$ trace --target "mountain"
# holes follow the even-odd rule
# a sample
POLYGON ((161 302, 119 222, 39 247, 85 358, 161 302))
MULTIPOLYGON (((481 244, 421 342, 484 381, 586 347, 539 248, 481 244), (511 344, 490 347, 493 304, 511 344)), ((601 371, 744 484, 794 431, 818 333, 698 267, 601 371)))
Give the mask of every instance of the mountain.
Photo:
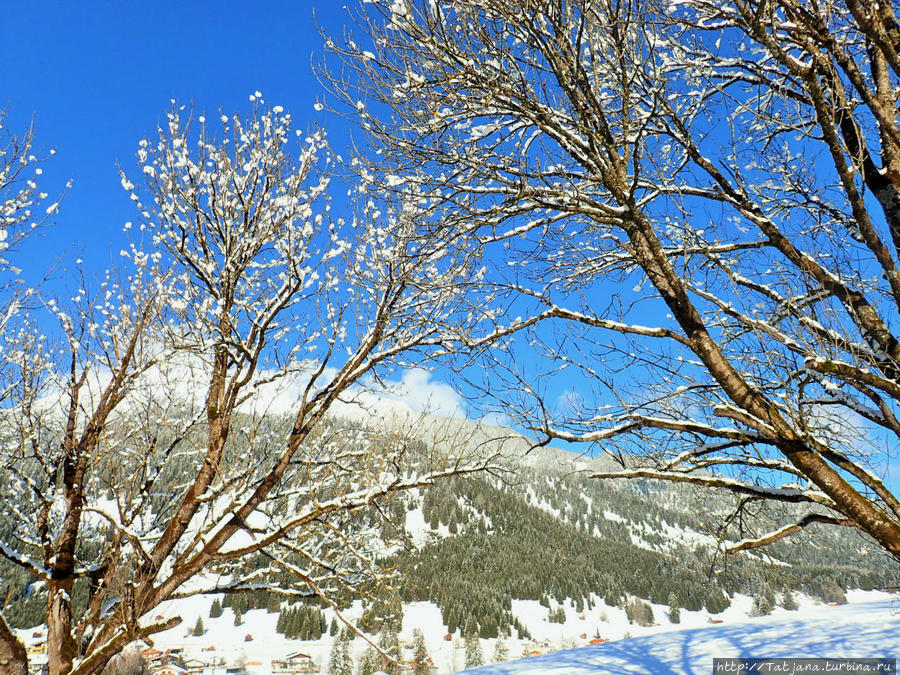
MULTIPOLYGON (((728 497, 686 487, 650 481, 600 481, 589 477, 590 472, 609 467, 611 459, 581 457, 553 448, 540 448, 510 461, 508 475, 450 480, 407 499, 402 507, 411 545, 393 560, 406 581, 403 600, 429 600, 441 607, 449 631, 475 629, 482 638, 495 638, 505 627, 517 625, 511 610, 513 600, 537 600, 550 611, 566 604, 579 614, 602 598, 607 606, 624 607, 634 597, 661 605, 716 614, 727 608, 736 593, 758 598, 761 613, 774 606, 787 589, 830 601, 841 601, 847 588, 870 589, 897 585, 897 567, 876 548, 849 530, 817 528, 760 552, 725 556, 719 551, 719 537, 737 541, 744 535, 735 528, 717 534, 732 505, 728 497)), ((791 517, 789 513, 769 513, 773 521, 791 517)))
MULTIPOLYGON (((342 612, 373 634, 402 628, 403 639, 411 643, 411 625, 425 629, 429 652, 445 654, 440 670, 449 673, 469 661, 458 656, 463 641, 499 649, 507 641, 517 654, 528 651, 531 637, 551 648, 585 643, 592 637, 618 639, 632 631, 655 630, 654 626, 677 627, 677 620, 696 627, 710 621, 746 619, 748 614, 784 613, 798 604, 843 602, 850 589, 873 589, 900 585, 900 571, 878 548, 850 531, 813 526, 799 536, 761 551, 724 557, 719 542, 743 538, 736 520, 727 531, 718 531, 734 505, 728 496, 652 481, 598 481, 589 474, 615 466, 609 457, 584 457, 556 448, 534 447, 514 432, 469 421, 416 415, 398 405, 373 418, 358 414, 330 421, 333 429, 365 423, 388 431, 401 424, 414 431, 423 464, 460 443, 473 452, 494 457, 495 471, 468 478, 453 478, 422 490, 403 493, 358 514, 358 525, 369 528, 376 522, 397 544, 388 551, 383 566, 394 571, 393 584, 373 586, 364 604, 349 596, 338 599, 342 612)), ((264 592, 218 597, 206 596, 168 603, 158 614, 183 617, 185 624, 157 637, 158 644, 195 647, 197 654, 218 641, 249 650, 264 648, 258 636, 266 634, 265 655, 298 648, 324 662, 338 631, 335 611, 316 600, 292 605, 264 592), (183 632, 202 623, 204 632, 194 637, 183 632), (252 645, 242 643, 250 633, 257 637, 252 645)), ((41 623, 46 600, 20 569, 0 561, 5 617, 21 629, 41 623)), ((775 524, 786 522, 794 515, 788 509, 764 514, 775 524)), ((354 657, 359 662, 367 645, 358 637, 354 657)))

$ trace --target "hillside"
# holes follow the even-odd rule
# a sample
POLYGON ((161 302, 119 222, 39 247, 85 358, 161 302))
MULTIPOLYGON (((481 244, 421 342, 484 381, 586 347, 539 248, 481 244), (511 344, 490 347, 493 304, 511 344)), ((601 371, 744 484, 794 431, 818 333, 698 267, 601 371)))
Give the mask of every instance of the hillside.
MULTIPOLYGON (((592 639, 613 640, 687 626, 697 628, 721 621, 727 624, 774 612, 783 616, 799 605, 806 609, 843 601, 872 589, 900 585, 899 570, 874 547, 852 532, 813 527, 801 538, 775 546, 762 553, 724 557, 718 550, 719 540, 738 540, 742 532, 717 530, 732 505, 726 498, 681 487, 644 481, 602 482, 588 477, 591 471, 610 467, 610 459, 581 457, 552 447, 527 451, 525 440, 509 431, 470 422, 417 416, 399 407, 366 423, 387 431, 402 423, 416 432, 415 450, 425 463, 451 445, 465 443, 478 452, 495 454, 502 471, 464 479, 455 477, 429 488, 403 494, 357 513, 346 527, 378 527, 393 544, 385 551, 384 567, 393 571, 390 584, 371 587, 365 603, 346 595, 334 609, 316 600, 292 604, 265 592, 223 596, 199 596, 164 604, 155 619, 182 616, 183 624, 157 636, 156 645, 180 650, 203 662, 259 661, 258 673, 267 673, 267 663, 293 650, 312 655, 323 673, 344 619, 357 621, 373 640, 400 639, 399 656, 410 660, 414 628, 420 628, 439 672, 452 672, 468 664, 587 644, 592 639)), ((5 615, 19 629, 38 625, 46 601, 40 587, 7 563, 0 563, 5 615)), ((371 658, 370 645, 358 636, 349 651, 358 665, 371 658)), ((333 430, 365 422, 363 414, 331 421, 333 430)), ((770 513, 775 523, 791 513, 770 513)), ((83 545, 90 554, 90 536, 83 545)))
MULTIPOLYGON (((411 548, 395 558, 407 584, 402 597, 407 601, 430 599, 442 608, 450 632, 473 623, 482 638, 494 637, 516 619, 510 612, 512 600, 535 600, 556 611, 566 601, 577 614, 592 606, 592 596, 603 598, 607 606, 622 606, 634 596, 661 605, 717 614, 728 607, 735 593, 756 597, 763 607, 777 605, 786 588, 828 601, 839 601, 847 588, 869 589, 896 585, 897 569, 874 548, 851 532, 820 528, 801 539, 772 547, 764 553, 724 557, 717 549, 716 528, 730 504, 714 495, 648 482, 602 482, 585 477, 585 466, 603 461, 572 457, 569 453, 545 449, 520 461, 506 480, 484 477, 450 481, 426 491, 421 500, 406 501, 405 524, 411 535, 411 548)), ((727 536, 739 540, 739 532, 728 532, 727 536)))

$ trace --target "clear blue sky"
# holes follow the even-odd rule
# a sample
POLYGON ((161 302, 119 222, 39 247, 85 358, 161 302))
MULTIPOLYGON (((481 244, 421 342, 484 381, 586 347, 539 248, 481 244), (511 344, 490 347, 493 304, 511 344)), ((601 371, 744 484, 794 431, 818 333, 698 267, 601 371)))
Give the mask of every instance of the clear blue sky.
MULTIPOLYGON (((45 166, 43 189, 55 195, 69 177, 75 180, 53 228, 48 228, 23 267, 27 278, 40 273, 49 261, 64 252, 69 260, 84 253, 85 264, 94 269, 105 267, 123 246, 122 224, 137 215, 119 184, 116 162, 133 169, 138 140, 155 134, 156 123, 163 118, 172 98, 205 111, 247 111, 249 93, 262 90, 268 105, 282 105, 294 114, 295 124, 303 128, 324 115, 312 109, 320 88, 312 73, 311 62, 321 62, 323 50, 317 24, 338 35, 349 19, 341 3, 326 0, 264 1, 155 1, 151 3, 33 0, 5 4, 0 27, 0 109, 7 110, 7 125, 13 131, 25 129, 33 117, 39 148, 58 152, 45 166)), ((344 132, 333 118, 326 123, 338 147, 344 132)))

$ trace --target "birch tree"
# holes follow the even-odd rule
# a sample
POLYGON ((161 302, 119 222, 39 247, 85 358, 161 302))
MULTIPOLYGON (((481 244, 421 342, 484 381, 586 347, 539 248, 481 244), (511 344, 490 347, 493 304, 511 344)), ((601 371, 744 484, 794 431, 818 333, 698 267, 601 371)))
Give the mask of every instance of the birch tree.
POLYGON ((331 85, 328 103, 356 118, 402 183, 381 171, 381 184, 426 201, 435 230, 462 230, 481 246, 498 248, 483 284, 504 301, 497 328, 509 335, 507 356, 489 353, 490 377, 482 386, 540 441, 599 445, 622 461, 622 471, 598 473, 597 478, 661 479, 728 491, 739 499, 734 521, 744 529, 728 551, 759 547, 819 523, 855 528, 900 560, 900 501, 882 477, 900 436, 898 372, 900 130, 896 120, 900 45, 894 4, 833 0, 808 4, 791 0, 525 0, 375 0, 356 7, 357 35, 328 41, 332 51, 322 69, 331 85), (758 504, 787 504, 794 520, 772 528, 750 517, 758 504))
MULTIPOLYGON (((175 626, 182 620, 166 602, 195 594, 269 589, 289 597, 318 596, 338 609, 340 597, 361 593, 380 577, 379 559, 388 549, 378 521, 359 512, 398 492, 487 467, 490 458, 460 448, 424 453, 405 434, 334 422, 333 408, 416 354, 417 362, 440 353, 472 324, 461 302, 462 281, 472 273, 473 255, 452 239, 420 238, 415 202, 381 203, 351 185, 364 202, 333 216, 328 189, 336 164, 323 131, 294 132, 290 115, 279 106, 267 107, 258 93, 251 97, 251 113, 208 120, 173 107, 156 138, 139 142, 137 174, 122 170, 121 183, 138 209, 121 267, 95 282, 75 280, 71 297, 42 302, 60 330, 43 339, 20 389, 4 401, 2 434, 3 530, 0 555, 25 570, 46 594, 50 673, 96 674, 126 645, 175 626)), ((0 673, 26 673, 25 651, 5 622, 0 622, 0 673)))

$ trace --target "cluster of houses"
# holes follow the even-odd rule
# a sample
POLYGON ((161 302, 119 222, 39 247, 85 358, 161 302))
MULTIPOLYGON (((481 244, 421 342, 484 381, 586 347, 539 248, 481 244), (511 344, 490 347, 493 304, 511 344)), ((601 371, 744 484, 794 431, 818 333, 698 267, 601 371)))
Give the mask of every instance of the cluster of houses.
MULTIPOLYGON (((227 665, 222 657, 214 657, 202 659, 187 657, 183 648, 177 647, 163 650, 150 646, 145 646, 140 652, 148 675, 248 675, 254 667, 263 667, 263 662, 247 661, 242 665, 227 665)), ((270 662, 271 675, 311 675, 319 672, 319 668, 310 655, 296 652, 270 662)), ((29 659, 29 675, 48 675, 47 641, 44 631, 36 631, 25 641, 29 659)), ((414 668, 412 662, 401 661, 401 672, 412 672, 414 668)), ((428 672, 436 672, 437 668, 429 657, 428 662, 428 672)), ((203 652, 216 652, 214 647, 208 647, 203 652)))
MULTIPOLYGON (((185 658, 181 648, 175 648, 164 651, 148 647, 140 652, 147 666, 149 675, 247 675, 248 669, 257 666, 262 666, 263 662, 247 661, 242 665, 226 665, 223 659, 214 657, 209 661, 193 658, 185 658)), ((306 675, 319 672, 315 663, 309 655, 297 652, 288 655, 281 659, 271 660, 271 672, 275 675, 306 675)), ((215 651, 213 648, 203 651, 215 651)))

